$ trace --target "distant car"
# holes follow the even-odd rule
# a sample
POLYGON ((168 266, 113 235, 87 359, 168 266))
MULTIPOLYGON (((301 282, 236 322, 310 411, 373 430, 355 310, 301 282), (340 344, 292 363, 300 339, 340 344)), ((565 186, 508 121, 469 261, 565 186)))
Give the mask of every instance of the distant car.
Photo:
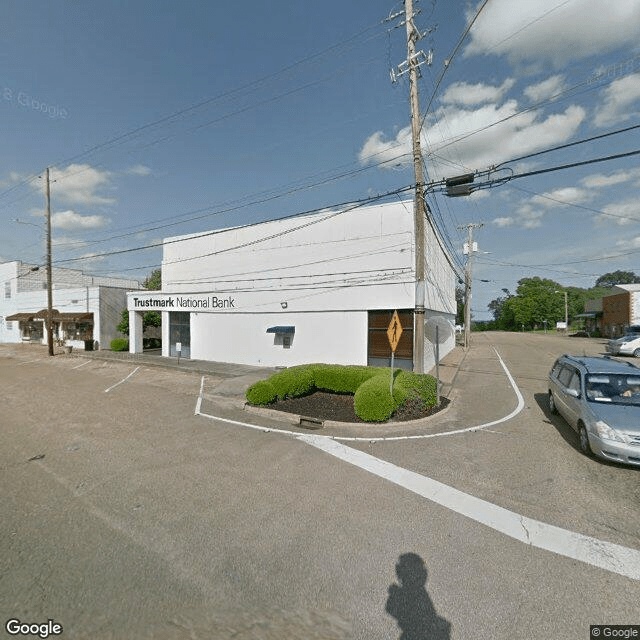
POLYGON ((640 466, 640 369, 629 362, 623 362, 607 357, 585 357, 564 355, 557 359, 548 376, 548 395, 550 411, 561 415, 578 434, 580 450, 586 455, 593 454, 607 460, 640 466))
POLYGON ((620 338, 609 340, 606 345, 606 352, 612 355, 632 355, 635 357, 640 357, 640 334, 628 334, 620 338))

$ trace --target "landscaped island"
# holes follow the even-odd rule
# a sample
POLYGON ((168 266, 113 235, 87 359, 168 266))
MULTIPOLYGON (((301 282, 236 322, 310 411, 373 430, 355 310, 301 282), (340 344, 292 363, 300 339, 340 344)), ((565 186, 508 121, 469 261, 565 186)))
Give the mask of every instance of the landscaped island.
POLYGON ((327 391, 344 394, 353 394, 355 414, 361 419, 370 422, 383 422, 392 417, 394 413, 406 403, 420 401, 426 411, 437 404, 436 378, 427 374, 418 374, 399 369, 393 371, 393 395, 390 388, 391 378, 391 368, 350 365, 310 364, 291 367, 249 387, 246 392, 246 399, 251 405, 265 406, 288 399, 307 395, 317 391, 327 391))

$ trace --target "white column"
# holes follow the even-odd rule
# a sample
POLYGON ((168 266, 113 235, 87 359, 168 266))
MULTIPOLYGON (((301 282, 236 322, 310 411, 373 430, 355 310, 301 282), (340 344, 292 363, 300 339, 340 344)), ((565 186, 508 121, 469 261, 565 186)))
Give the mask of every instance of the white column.
POLYGON ((169 328, 170 322, 169 318, 170 316, 169 312, 161 311, 162 321, 162 328, 161 326, 162 334, 162 357, 169 357, 170 353, 170 333, 169 328))
POLYGON ((129 353, 142 353, 143 349, 143 312, 129 310, 129 353))

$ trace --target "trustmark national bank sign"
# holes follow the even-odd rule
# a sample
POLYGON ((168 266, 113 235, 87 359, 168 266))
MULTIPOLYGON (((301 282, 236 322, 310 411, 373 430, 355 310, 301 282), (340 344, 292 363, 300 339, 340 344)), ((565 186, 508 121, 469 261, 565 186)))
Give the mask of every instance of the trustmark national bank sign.
POLYGON ((131 295, 129 299, 129 311, 144 311, 216 311, 224 309, 232 309, 236 308, 236 297, 211 294, 178 295, 164 294, 156 294, 152 296, 137 295, 131 295))

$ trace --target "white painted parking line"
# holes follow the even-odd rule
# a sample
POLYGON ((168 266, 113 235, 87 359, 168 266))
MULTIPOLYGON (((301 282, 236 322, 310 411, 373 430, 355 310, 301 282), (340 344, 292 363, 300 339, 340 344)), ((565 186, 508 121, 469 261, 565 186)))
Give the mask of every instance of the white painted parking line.
POLYGON ((138 366, 127 376, 123 379, 117 383, 113 385, 107 389, 105 389, 105 393, 107 393, 121 384, 127 381, 130 377, 134 375, 135 373, 140 367, 138 366))
POLYGON ((460 491, 454 488, 342 444, 321 436, 301 434, 298 439, 336 457, 426 498, 444 507, 489 527, 523 543, 592 565, 635 580, 640 580, 640 550, 629 548, 597 539, 526 517, 460 491))
POLYGON ((77 369, 82 367, 90 363, 91 361, 92 360, 87 360, 87 361, 81 364, 74 367, 71 368, 73 369, 77 369))
POLYGON ((204 386, 205 376, 202 376, 200 390, 197 402, 196 404, 195 413, 196 416, 200 414, 200 411, 202 402, 204 386))
POLYGON ((39 359, 29 360, 31 361, 25 361, 20 363, 19 362, 17 366, 38 362, 44 359, 40 358, 37 358, 39 359))

